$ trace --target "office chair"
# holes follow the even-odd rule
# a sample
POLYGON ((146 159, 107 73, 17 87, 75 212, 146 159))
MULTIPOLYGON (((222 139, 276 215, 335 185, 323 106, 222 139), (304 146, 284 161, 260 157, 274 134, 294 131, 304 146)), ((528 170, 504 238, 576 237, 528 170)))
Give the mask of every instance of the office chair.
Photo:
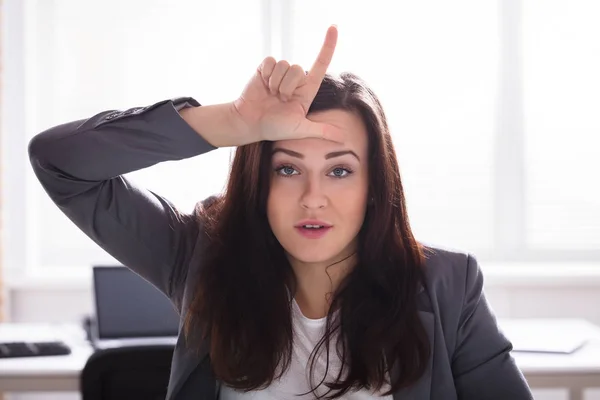
POLYGON ((91 355, 82 371, 80 379, 80 385, 82 400, 164 400, 166 396, 174 347, 174 345, 150 345, 146 346, 128 346, 97 350, 91 355))

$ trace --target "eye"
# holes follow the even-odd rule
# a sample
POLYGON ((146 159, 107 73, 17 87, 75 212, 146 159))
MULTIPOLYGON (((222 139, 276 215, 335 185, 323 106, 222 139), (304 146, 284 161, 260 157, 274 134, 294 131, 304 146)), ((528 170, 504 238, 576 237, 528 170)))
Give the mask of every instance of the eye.
POLYGON ((289 177, 298 174, 298 170, 297 172, 292 166, 287 165, 283 165, 275 169, 278 175, 285 177, 289 177))
POLYGON ((348 168, 339 167, 335 167, 331 172, 332 176, 336 178, 344 178, 348 176, 354 172, 348 168))

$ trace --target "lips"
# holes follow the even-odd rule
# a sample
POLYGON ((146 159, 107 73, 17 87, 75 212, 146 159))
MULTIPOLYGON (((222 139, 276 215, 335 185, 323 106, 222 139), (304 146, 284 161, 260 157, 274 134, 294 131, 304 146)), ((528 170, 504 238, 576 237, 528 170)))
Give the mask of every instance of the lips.
POLYGON ((294 226, 300 234, 304 237, 310 239, 316 239, 320 238, 324 236, 331 230, 333 226, 329 223, 321 220, 311 219, 301 221, 294 226))
POLYGON ((332 228, 331 226, 327 227, 319 228, 307 228, 300 226, 301 227, 296 227, 297 231, 304 237, 310 239, 318 239, 326 235, 332 228))

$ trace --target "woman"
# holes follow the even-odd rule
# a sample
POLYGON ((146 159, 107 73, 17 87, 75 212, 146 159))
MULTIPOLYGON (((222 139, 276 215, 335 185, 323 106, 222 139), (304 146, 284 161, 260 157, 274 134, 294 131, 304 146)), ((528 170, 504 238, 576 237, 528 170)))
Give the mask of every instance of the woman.
POLYGON ((236 102, 203 107, 189 97, 120 112, 106 111, 87 119, 56 126, 34 137, 28 150, 34 171, 50 197, 73 222, 105 250, 167 295, 181 314, 181 331, 173 360, 167 399, 303 399, 326 398, 363 399, 531 399, 531 394, 510 353, 512 344, 500 333, 482 290, 482 274, 472 255, 424 246, 416 241, 410 229, 398 167, 385 117, 377 97, 360 79, 348 73, 336 78, 326 74, 337 40, 337 29, 331 26, 315 64, 309 72, 270 57, 264 60, 236 102), (181 214, 167 199, 130 183, 121 175, 165 161, 184 159, 224 146, 238 146, 225 193, 200 202, 192 215, 181 214))

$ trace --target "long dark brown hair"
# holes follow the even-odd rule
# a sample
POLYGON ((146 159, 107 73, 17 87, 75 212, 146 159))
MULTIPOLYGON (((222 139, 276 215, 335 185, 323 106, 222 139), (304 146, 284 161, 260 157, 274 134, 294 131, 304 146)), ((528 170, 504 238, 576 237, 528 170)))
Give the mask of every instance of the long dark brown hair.
MULTIPOLYGON (((310 373, 312 378, 315 359, 324 344, 329 355, 330 340, 337 332, 342 347, 337 349, 343 366, 335 381, 323 383, 329 388, 328 399, 339 398, 349 391, 359 389, 380 390, 385 383, 391 383, 390 394, 417 381, 423 375, 431 351, 427 335, 418 316, 416 299, 419 288, 425 285, 423 269, 426 249, 415 240, 410 227, 399 169, 385 115, 379 100, 370 88, 354 74, 344 73, 339 76, 326 75, 308 113, 334 109, 348 110, 362 116, 368 131, 369 197, 373 199, 368 208, 359 235, 357 254, 358 262, 333 293, 324 336, 313 351, 310 373), (400 372, 393 382, 387 381, 387 375, 394 364, 400 372), (333 312, 339 309, 339 317, 333 312)), ((198 206, 196 210, 209 241, 204 262, 200 269, 196 293, 185 316, 185 332, 187 340, 199 347, 200 341, 209 340, 209 357, 216 379, 238 390, 263 390, 288 369, 291 360, 293 339, 291 298, 296 288, 295 276, 283 249, 270 229, 267 218, 267 199, 270 187, 272 142, 265 141, 237 147, 225 193, 206 207, 198 206)))

